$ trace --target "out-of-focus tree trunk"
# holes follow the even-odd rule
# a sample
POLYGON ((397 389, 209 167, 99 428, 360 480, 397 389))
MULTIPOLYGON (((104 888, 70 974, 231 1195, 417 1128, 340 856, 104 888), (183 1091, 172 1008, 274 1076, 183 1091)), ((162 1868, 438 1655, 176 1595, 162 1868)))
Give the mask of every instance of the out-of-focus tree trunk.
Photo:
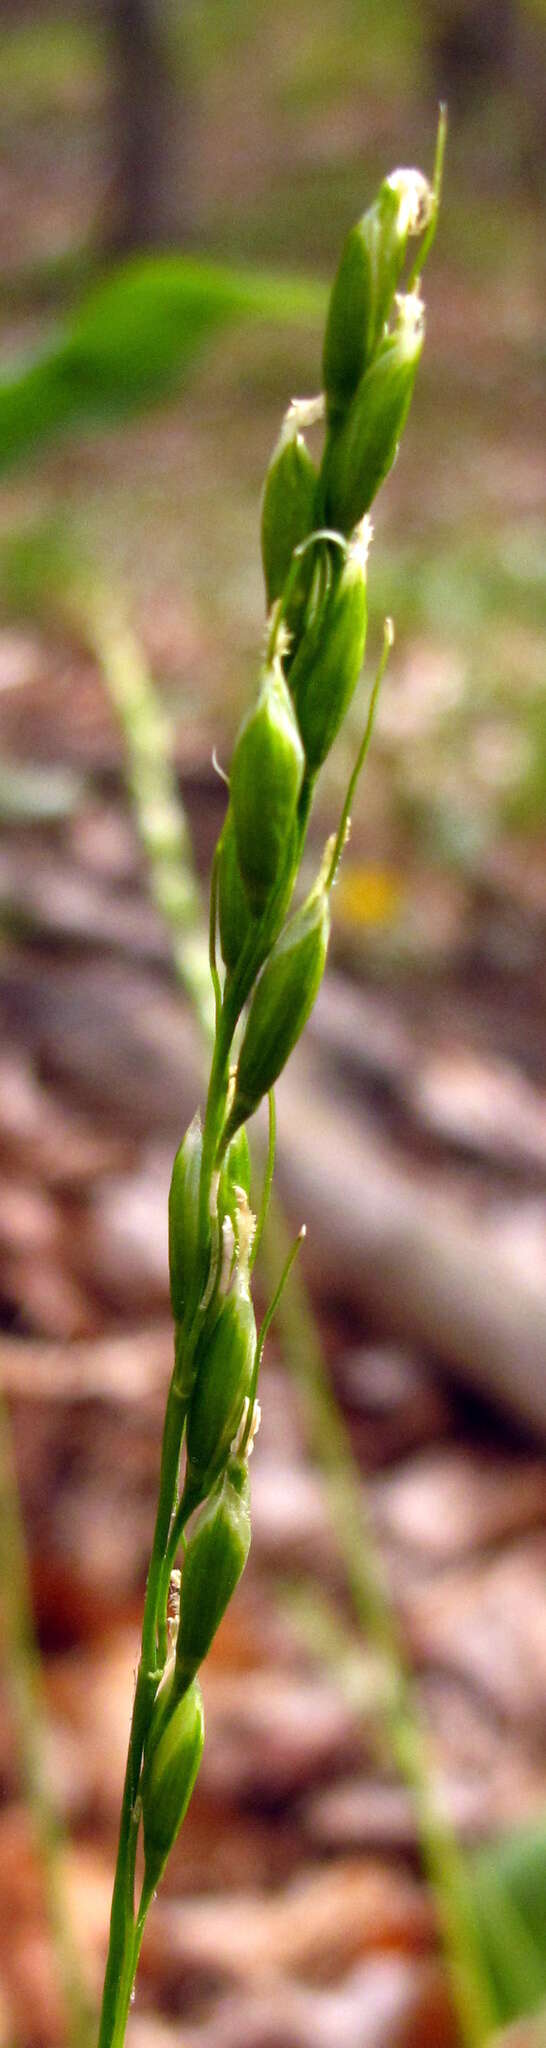
POLYGON ((191 231, 189 104, 187 84, 174 75, 163 0, 99 0, 98 12, 111 46, 114 83, 112 103, 112 158, 114 167, 99 235, 103 247, 111 254, 187 241, 191 231))
POLYGON ((425 0, 424 14, 438 95, 447 99, 454 111, 464 112, 477 98, 482 99, 492 87, 509 82, 514 66, 517 45, 518 11, 514 0, 425 0))
POLYGON ((545 53, 544 25, 537 8, 518 0, 421 0, 422 18, 434 84, 439 99, 446 99, 454 121, 484 109, 495 96, 504 103, 506 119, 512 130, 511 169, 532 194, 542 197, 542 180, 546 152, 545 53))
MULTIPOLYGON (((187 243, 192 237, 193 225, 191 83, 180 62, 180 38, 174 63, 167 0, 63 0, 64 16, 87 19, 102 29, 110 62, 108 165, 105 198, 96 223, 94 241, 101 256, 116 256, 134 250, 187 243)), ((57 0, 0 0, 0 11, 8 23, 17 24, 52 19, 58 12, 57 0)), ((183 16, 183 0, 177 0, 177 29, 183 16)))

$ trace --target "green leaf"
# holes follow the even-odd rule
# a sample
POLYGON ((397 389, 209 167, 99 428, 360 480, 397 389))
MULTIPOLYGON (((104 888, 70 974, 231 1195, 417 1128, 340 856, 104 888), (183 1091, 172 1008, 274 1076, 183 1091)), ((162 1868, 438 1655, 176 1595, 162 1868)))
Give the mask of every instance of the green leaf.
POLYGON ((491 1978, 499 2020, 503 2024, 540 2010, 546 1999, 546 1816, 542 1815, 535 1823, 514 1832, 479 1853, 473 1860, 471 1884, 472 1902, 483 1955, 491 1978))
POLYGON ((25 456, 37 443, 61 431, 115 419, 170 395, 184 379, 207 341, 227 323, 244 318, 314 326, 322 319, 326 297, 321 284, 293 276, 246 271, 186 256, 136 258, 93 288, 50 346, 39 357, 0 379, 0 469, 25 456))

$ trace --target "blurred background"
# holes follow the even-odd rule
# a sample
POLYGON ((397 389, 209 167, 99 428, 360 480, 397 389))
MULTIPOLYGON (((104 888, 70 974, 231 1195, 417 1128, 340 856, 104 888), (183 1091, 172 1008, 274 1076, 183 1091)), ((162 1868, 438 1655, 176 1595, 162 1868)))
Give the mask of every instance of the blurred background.
MULTIPOLYGON (((543 2042, 546 1999, 545 1549, 546 1285, 544 522, 541 426, 544 278, 544 6, 535 0, 164 0, 5 0, 0 29, 0 285, 3 337, 0 395, 0 1184, 0 1613, 2 1625, 0 1772, 0 2041, 11 2048, 50 2048, 91 2038, 81 2001, 100 1994, 127 1732, 170 1354, 165 1209, 172 1155, 204 1086, 202 904, 225 797, 211 751, 225 764, 255 677, 264 624, 258 506, 265 468, 289 398, 318 390, 325 297, 346 231, 396 164, 432 169, 438 99, 448 100, 450 127, 441 228, 425 281, 428 339, 401 456, 374 509, 369 674, 389 611, 397 636, 336 898, 329 974, 308 1034, 279 1090, 279 1186, 290 1225, 308 1224, 307 1246, 264 1368, 262 1428, 252 1467, 255 1538, 250 1566, 204 1674, 208 1737, 200 1783, 147 1933, 128 2041, 141 2048, 448 2048, 543 2042)), ((324 776, 310 839, 310 873, 337 813, 365 714, 362 690, 324 776)), ((282 1263, 282 1216, 263 1255, 263 1293, 282 1263)))

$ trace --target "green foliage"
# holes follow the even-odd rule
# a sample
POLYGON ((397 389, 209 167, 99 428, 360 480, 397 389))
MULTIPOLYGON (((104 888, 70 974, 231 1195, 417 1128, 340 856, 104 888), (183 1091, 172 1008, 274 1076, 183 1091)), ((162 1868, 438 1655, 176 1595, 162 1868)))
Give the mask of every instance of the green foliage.
POLYGON ((471 1882, 472 1903, 485 1962, 490 1976, 499 2025, 505 2025, 525 2014, 538 2013, 546 2002, 546 1818, 543 1814, 536 1822, 510 1834, 481 1852, 474 1860, 471 1882))
POLYGON ((0 470, 25 457, 41 441, 70 428, 82 429, 123 416, 167 397, 184 381, 206 344, 230 322, 247 318, 311 325, 319 318, 325 300, 321 286, 300 279, 241 271, 184 255, 134 259, 89 292, 78 311, 37 359, 4 375, 0 382, 0 470))

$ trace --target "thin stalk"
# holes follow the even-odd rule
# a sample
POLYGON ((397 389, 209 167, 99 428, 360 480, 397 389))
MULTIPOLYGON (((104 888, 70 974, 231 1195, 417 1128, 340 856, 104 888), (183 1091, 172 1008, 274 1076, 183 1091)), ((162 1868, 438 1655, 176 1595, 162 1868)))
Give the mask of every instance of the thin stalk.
POLYGON ((349 829, 352 806, 356 788, 370 745, 380 689, 389 655, 394 639, 394 629, 392 619, 386 618, 384 625, 384 632, 382 652, 372 687, 365 729, 348 785, 326 879, 326 888, 330 889, 333 885, 349 829))
POLYGON ((258 1213, 249 1264, 249 1271, 253 1270, 260 1247, 271 1199, 276 1151, 276 1111, 274 1089, 268 1092, 268 1145, 266 1167, 260 1207, 258 1213))
POLYGON ((62 1870, 63 1835, 44 1769, 45 1729, 39 1658, 34 1635, 26 1549, 14 1463, 9 1414, 4 1396, 0 1393, 0 1576, 5 1643, 4 1677, 11 1703, 23 1789, 40 1857, 44 1880, 44 1893, 65 2008, 67 2036, 71 2048, 91 2048, 95 2032, 90 2004, 83 1981, 77 1948, 72 1936, 70 1912, 62 1870))
POLYGON ((418 246, 414 260, 404 285, 404 291, 409 294, 416 286, 435 239, 438 223, 442 189, 444 164, 448 125, 447 106, 440 102, 432 186, 434 202, 429 223, 422 240, 418 246))
POLYGON ((203 905, 194 867, 190 831, 172 763, 170 727, 138 640, 124 618, 123 610, 111 593, 86 593, 81 600, 82 620, 88 641, 95 653, 123 733, 127 764, 127 778, 138 832, 147 861, 151 893, 170 935, 176 973, 189 997, 206 1039, 210 1042, 214 1023, 203 905))
POLYGON ((247 1418, 240 1446, 240 1456, 245 1457, 253 1427, 253 1419, 259 1376, 266 1339, 270 1328, 279 1307, 284 1290, 298 1252, 306 1235, 306 1226, 303 1224, 289 1250, 273 1295, 258 1332, 252 1378, 249 1390, 247 1418))
POLYGON ((130 1974, 135 1935, 134 1898, 134 1871, 139 1820, 138 1789, 146 1730, 161 1672, 157 1651, 157 1630, 159 1597, 162 1580, 162 1564, 175 1502, 186 1406, 177 1391, 173 1377, 168 1396, 163 1435, 158 1504, 144 1609, 141 1656, 136 1684, 121 1812, 118 1851, 111 1914, 108 1958, 104 1985, 98 2048, 116 2048, 123 2040, 133 1978, 130 1974))
POLYGON ((190 1517, 200 1502, 201 1495, 185 1485, 184 1489, 172 1521, 162 1572, 162 1594, 166 1605, 171 1575, 176 1559, 177 1553, 190 1517))

